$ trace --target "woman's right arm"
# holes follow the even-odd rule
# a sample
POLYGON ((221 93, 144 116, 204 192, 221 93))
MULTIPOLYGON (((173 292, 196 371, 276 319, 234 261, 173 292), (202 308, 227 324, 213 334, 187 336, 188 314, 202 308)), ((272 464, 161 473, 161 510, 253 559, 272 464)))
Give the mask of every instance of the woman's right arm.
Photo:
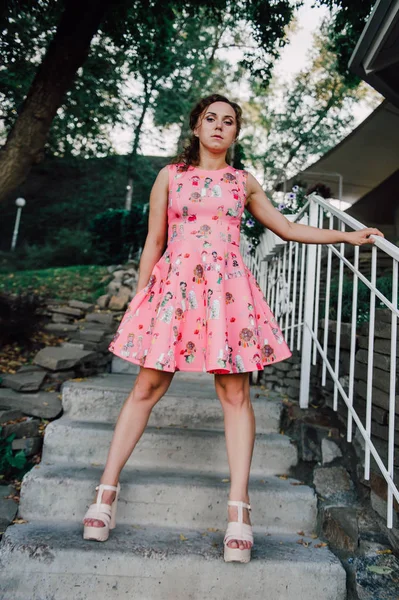
POLYGON ((169 174, 168 167, 164 167, 159 173, 155 181, 151 191, 149 205, 148 232, 140 259, 139 268, 139 274, 136 293, 146 286, 149 280, 153 267, 162 255, 167 239, 168 228, 167 217, 167 211, 169 180, 169 174))

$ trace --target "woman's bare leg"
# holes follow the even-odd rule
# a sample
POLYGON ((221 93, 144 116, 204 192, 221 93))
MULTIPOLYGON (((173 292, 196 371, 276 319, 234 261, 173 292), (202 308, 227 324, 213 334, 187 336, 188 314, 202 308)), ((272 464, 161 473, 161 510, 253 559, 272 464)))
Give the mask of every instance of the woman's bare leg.
MULTIPOLYGON (((240 500, 249 504, 248 486, 255 436, 255 417, 250 397, 249 380, 249 373, 240 373, 238 374, 215 374, 215 388, 223 409, 224 415, 225 433, 231 484, 229 496, 229 500, 240 500)), ((227 545, 232 548, 249 548, 253 545, 248 541, 231 540, 227 545)), ((238 521, 238 506, 228 506, 228 521, 238 521)), ((248 510, 243 508, 243 522, 251 524, 248 510)))
MULTIPOLYGON (((141 367, 134 385, 121 410, 115 427, 105 467, 99 483, 111 485, 116 485, 123 467, 129 458, 146 427, 153 407, 167 391, 175 373, 141 367)), ((102 499, 103 503, 112 504, 116 492, 111 490, 104 490, 102 499)), ((84 519, 86 525, 103 527, 104 523, 100 520, 94 519, 84 519)))

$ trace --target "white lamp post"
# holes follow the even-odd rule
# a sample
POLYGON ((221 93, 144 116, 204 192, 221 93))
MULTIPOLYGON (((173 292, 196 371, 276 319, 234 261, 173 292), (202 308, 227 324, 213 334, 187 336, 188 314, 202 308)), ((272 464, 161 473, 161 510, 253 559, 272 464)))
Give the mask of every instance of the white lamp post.
POLYGON ((16 203, 17 208, 18 206, 17 212, 14 229, 11 246, 11 251, 15 250, 16 245, 19 227, 22 209, 26 204, 26 202, 24 198, 17 198, 16 203))

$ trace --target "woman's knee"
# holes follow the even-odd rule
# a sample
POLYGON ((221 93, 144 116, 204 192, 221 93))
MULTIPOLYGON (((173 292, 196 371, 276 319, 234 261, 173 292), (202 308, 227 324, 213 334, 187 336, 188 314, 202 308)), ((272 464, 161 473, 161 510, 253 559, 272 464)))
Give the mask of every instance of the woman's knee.
POLYGON ((218 397, 222 405, 228 407, 239 407, 249 403, 250 405, 249 382, 246 378, 233 379, 219 378, 215 378, 215 386, 218 397))
POLYGON ((174 373, 160 371, 142 367, 136 379, 135 384, 129 396, 129 399, 134 402, 143 402, 151 404, 155 404, 167 391, 173 378, 174 373))

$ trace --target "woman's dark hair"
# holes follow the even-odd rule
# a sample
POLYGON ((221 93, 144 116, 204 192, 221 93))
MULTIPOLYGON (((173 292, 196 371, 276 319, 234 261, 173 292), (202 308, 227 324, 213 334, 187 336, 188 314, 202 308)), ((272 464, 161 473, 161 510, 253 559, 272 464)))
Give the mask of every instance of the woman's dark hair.
MULTIPOLYGON (((201 99, 196 105, 195 105, 190 114, 189 121, 190 128, 193 133, 199 119, 207 107, 216 102, 224 102, 228 104, 234 109, 236 117, 236 137, 238 137, 242 123, 242 108, 236 103, 219 94, 213 94, 201 99)), ((199 138, 192 133, 188 141, 188 143, 183 150, 175 159, 172 163, 184 163, 184 169, 186 169, 190 166, 195 166, 199 164, 200 155, 199 154, 199 138)), ((227 162, 229 162, 229 158, 227 154, 227 162)))

